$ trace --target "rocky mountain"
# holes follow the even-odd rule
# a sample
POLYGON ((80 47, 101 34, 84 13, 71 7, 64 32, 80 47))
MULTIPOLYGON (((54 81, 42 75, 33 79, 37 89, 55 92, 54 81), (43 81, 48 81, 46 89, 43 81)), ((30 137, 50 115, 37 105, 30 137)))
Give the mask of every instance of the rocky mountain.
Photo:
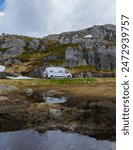
POLYGON ((24 36, 3 34, 0 37, 0 65, 6 66, 6 70, 5 72, 14 74, 19 75, 26 75, 32 77, 42 77, 42 73, 46 66, 62 66, 68 68, 72 74, 76 77, 100 76, 114 76, 116 67, 116 29, 115 25, 106 24, 108 25, 96 25, 90 28, 85 29, 77 31, 70 32, 66 32, 59 34, 55 34, 51 35, 41 38, 37 38, 24 36))

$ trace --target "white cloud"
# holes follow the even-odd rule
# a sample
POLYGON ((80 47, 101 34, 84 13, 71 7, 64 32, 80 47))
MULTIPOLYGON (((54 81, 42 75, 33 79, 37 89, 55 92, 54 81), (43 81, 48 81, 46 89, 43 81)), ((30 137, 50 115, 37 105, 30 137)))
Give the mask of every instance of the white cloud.
POLYGON ((75 30, 79 29, 86 28, 93 25, 100 24, 112 23, 115 24, 115 0, 95 0, 97 1, 91 0, 11 0, 6 0, 6 3, 5 8, 3 12, 0 12, 0 33, 4 33, 21 34, 33 36, 44 36, 48 34, 54 33, 58 33, 66 31, 75 30))
POLYGON ((4 17, 5 13, 4 15, 4 12, 0 12, 0 17, 4 17))

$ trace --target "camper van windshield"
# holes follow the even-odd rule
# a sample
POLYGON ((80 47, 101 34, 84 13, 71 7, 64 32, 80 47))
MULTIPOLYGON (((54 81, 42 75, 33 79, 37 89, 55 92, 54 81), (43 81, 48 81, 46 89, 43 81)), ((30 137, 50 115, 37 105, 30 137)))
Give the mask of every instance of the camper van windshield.
POLYGON ((66 69, 65 72, 65 73, 69 73, 66 69))

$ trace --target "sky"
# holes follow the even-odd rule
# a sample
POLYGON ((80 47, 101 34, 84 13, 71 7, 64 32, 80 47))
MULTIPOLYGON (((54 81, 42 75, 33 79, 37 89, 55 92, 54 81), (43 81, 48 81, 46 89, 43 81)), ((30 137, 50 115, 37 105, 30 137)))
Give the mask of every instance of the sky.
POLYGON ((0 0, 0 7, 4 2, 4 0, 0 0))
POLYGON ((50 34, 54 34, 69 31, 73 31, 90 27, 94 25, 113 24, 117 23, 116 22, 116 0, 0 0, 0 34, 4 33, 7 34, 15 34, 39 37, 43 37, 50 34))

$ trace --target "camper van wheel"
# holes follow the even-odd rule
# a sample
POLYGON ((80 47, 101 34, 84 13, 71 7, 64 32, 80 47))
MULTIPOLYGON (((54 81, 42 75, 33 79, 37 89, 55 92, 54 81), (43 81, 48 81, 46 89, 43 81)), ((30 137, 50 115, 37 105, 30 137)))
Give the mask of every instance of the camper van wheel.
POLYGON ((68 74, 67 78, 71 78, 70 74, 69 76, 68 74))
POLYGON ((51 76, 49 78, 51 79, 55 77, 51 76))

